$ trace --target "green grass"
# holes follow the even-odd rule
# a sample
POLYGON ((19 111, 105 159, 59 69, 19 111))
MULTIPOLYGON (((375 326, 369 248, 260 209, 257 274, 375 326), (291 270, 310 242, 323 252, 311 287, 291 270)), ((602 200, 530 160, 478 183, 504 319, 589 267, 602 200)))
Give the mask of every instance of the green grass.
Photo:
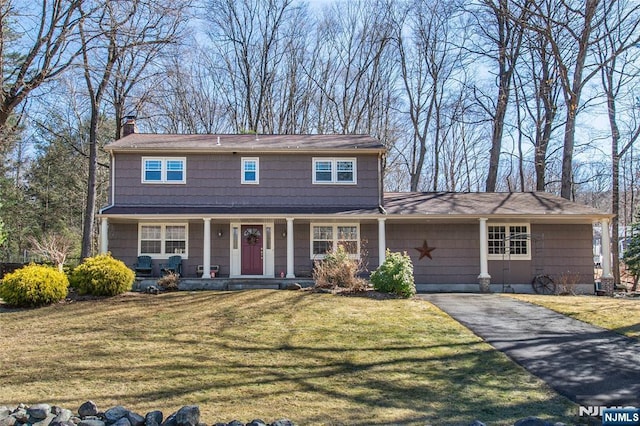
POLYGON ((607 297, 587 296, 556 296, 515 294, 507 296, 543 306, 568 316, 636 339, 640 339, 640 299, 624 299, 607 297))
POLYGON ((266 291, 179 293, 158 295, 132 294, 97 301, 62 304, 34 310, 0 310, 0 404, 49 402, 74 410, 88 398, 96 402, 101 410, 119 403, 142 414, 154 409, 163 410, 166 415, 186 404, 199 404, 203 421, 210 424, 220 421, 289 418, 301 425, 324 424, 422 424, 446 425, 467 424, 476 418, 493 425, 506 425, 530 415, 572 423, 577 412, 576 406, 560 396, 429 303, 421 300, 376 300, 308 292, 266 291))

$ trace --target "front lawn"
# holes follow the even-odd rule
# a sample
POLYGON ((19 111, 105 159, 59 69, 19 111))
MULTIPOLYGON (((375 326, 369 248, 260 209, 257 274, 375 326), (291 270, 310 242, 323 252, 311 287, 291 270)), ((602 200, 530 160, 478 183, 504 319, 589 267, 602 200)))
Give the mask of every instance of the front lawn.
POLYGON ((507 296, 543 306, 576 319, 635 338, 640 338, 640 299, 627 299, 591 296, 554 296, 519 294, 511 294, 507 296))
POLYGON ((199 404, 203 421, 210 424, 220 421, 289 418, 299 425, 324 424, 468 424, 476 418, 493 425, 510 425, 516 420, 530 415, 572 423, 578 407, 558 395, 432 305, 422 300, 378 300, 301 292, 259 290, 240 292, 181 292, 158 295, 130 294, 108 299, 61 304, 34 310, 0 310, 0 405, 45 402, 76 410, 81 403, 91 398, 101 409, 120 404, 144 414, 158 408, 167 415, 186 404, 199 404))

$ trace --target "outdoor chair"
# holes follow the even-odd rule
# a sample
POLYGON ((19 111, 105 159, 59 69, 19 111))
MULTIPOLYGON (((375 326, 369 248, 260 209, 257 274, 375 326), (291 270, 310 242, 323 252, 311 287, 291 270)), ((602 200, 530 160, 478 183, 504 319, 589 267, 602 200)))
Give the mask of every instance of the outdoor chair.
POLYGON ((173 273, 179 275, 183 274, 181 270, 182 264, 182 259, 180 255, 176 255, 169 257, 166 263, 160 265, 160 269, 164 274, 173 273))
POLYGON ((137 275, 146 276, 150 276, 152 273, 152 258, 149 256, 138 256, 137 261, 134 265, 134 270, 137 275))

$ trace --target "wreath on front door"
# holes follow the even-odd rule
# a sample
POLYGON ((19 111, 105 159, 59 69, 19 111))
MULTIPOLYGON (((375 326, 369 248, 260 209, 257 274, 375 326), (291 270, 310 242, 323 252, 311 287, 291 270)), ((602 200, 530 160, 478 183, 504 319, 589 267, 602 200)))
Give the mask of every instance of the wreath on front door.
POLYGON ((255 245, 258 241, 258 240, 261 235, 260 230, 259 230, 255 228, 249 228, 245 230, 243 235, 248 245, 255 245))

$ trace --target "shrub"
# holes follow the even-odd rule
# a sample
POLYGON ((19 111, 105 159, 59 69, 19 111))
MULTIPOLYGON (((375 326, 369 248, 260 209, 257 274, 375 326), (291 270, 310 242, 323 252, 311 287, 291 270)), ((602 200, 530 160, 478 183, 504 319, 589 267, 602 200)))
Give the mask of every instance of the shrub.
POLYGON ((347 251, 340 245, 337 250, 328 252, 322 261, 315 262, 313 273, 316 287, 321 288, 336 289, 340 288, 349 291, 365 291, 368 287, 367 281, 357 276, 362 270, 362 265, 360 261, 356 259, 352 259, 347 251))
POLYGON ((579 283, 581 278, 580 274, 572 273, 570 271, 561 274, 556 278, 555 283, 557 284, 556 289, 556 295, 576 295, 576 288, 579 283))
POLYGON ((108 253, 85 259, 83 263, 74 269, 71 276, 71 284, 77 289, 80 294, 88 294, 102 296, 113 296, 131 290, 136 275, 121 261, 113 258, 108 253))
POLYGON ((172 272, 170 272, 157 280, 157 285, 166 291, 177 291, 179 288, 179 281, 180 275, 172 272))
POLYGON ((61 300, 66 297, 69 284, 67 276, 53 267, 31 264, 6 275, 0 283, 0 297, 9 305, 20 307, 33 307, 47 305, 61 300))
POLYGON ((406 253, 391 252, 387 249, 385 261, 372 273, 370 278, 375 290, 388 293, 393 293, 406 298, 413 296, 416 292, 413 273, 413 267, 411 259, 406 253))

